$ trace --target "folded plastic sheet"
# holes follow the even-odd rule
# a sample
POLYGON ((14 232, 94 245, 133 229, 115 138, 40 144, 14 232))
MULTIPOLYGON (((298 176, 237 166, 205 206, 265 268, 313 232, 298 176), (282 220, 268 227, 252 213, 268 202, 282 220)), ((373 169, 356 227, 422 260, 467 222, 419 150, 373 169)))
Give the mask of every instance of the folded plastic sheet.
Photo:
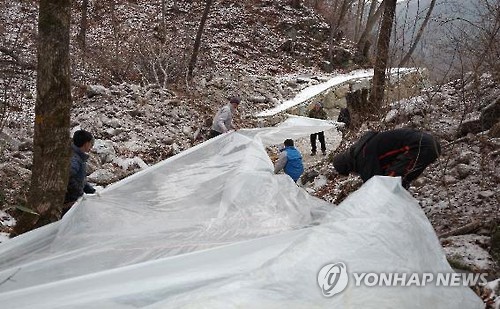
MULTIPOLYGON (((275 175, 263 146, 333 128, 331 123, 294 118, 279 128, 245 130, 223 135, 195 147, 108 187, 98 196, 89 196, 73 207, 62 220, 0 244, 0 306, 7 308, 250 308, 312 307, 347 308, 481 308, 481 301, 468 288, 348 287, 344 292, 331 298, 324 298, 316 282, 319 269, 327 263, 342 261, 355 271, 451 271, 431 226, 416 202, 400 185, 397 178, 375 178, 337 207, 309 195, 285 175, 275 175)), ((334 129, 326 134, 337 134, 334 129)))

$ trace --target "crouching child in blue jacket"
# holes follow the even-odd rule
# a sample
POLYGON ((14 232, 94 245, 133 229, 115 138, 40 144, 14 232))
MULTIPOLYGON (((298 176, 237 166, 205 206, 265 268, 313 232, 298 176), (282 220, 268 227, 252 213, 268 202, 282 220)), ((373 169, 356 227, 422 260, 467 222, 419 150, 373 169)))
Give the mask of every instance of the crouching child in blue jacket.
POLYGON ((288 175, 296 182, 304 171, 302 157, 299 151, 294 147, 294 143, 292 139, 286 139, 284 142, 284 148, 282 149, 278 159, 275 164, 274 172, 277 174, 282 170, 288 175))

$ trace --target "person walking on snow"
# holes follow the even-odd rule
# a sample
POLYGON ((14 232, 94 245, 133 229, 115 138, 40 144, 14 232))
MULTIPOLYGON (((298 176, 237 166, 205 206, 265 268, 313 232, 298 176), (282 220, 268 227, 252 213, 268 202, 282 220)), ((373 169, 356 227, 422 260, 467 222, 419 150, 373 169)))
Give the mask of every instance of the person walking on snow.
POLYGON ((210 134, 210 138, 215 137, 230 130, 235 129, 232 120, 233 114, 236 110, 240 102, 240 98, 236 97, 231 97, 228 104, 219 109, 215 116, 214 116, 210 134))
POLYGON ((302 157, 299 151, 294 147, 294 143, 292 139, 286 139, 284 142, 284 148, 280 150, 281 152, 278 159, 275 164, 274 173, 277 174, 282 170, 293 179, 294 182, 297 182, 304 170, 303 166, 302 157))
POLYGON ((402 177, 402 184, 404 188, 408 189, 411 182, 421 175, 425 168, 436 160, 441 153, 441 148, 439 142, 430 134, 417 130, 406 128, 403 128, 380 132, 371 131, 364 134, 360 139, 344 152, 337 155, 333 158, 333 164, 336 171, 342 175, 347 175, 352 172, 359 174, 364 183, 374 175, 397 176, 402 177))
MULTIPOLYGON (((325 142, 324 131, 320 131, 322 132, 315 133, 310 135, 311 151, 311 156, 315 156, 317 148, 316 145, 316 139, 318 138, 321 145, 321 150, 323 155, 326 155, 326 146, 325 142)), ((309 118, 313 118, 326 120, 327 119, 327 115, 323 108, 321 103, 317 102, 309 112, 308 115, 309 118)))

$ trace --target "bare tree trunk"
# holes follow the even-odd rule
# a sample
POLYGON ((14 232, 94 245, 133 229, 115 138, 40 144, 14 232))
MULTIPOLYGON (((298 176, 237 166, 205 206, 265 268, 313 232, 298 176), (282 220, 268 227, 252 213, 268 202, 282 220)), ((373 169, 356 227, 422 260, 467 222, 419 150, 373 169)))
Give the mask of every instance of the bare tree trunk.
POLYGON ((166 0, 162 0, 161 3, 161 20, 162 32, 163 30, 162 36, 165 32, 166 28, 165 22, 166 18, 166 0))
MULTIPOLYGON (((9 110, 8 96, 7 91, 9 86, 7 86, 11 83, 12 77, 8 77, 4 75, 0 76, 4 81, 3 88, 1 92, 0 103, 0 133, 2 132, 8 116, 10 109, 9 110)), ((1 157, 3 153, 3 149, 0 144, 0 155, 1 157)))
POLYGON ((192 79, 193 75, 193 71, 195 67, 199 50, 201 43, 201 39, 205 24, 208 17, 209 12, 212 2, 212 0, 207 0, 205 6, 204 12, 201 20, 200 23, 196 37, 191 58, 188 67, 188 80, 192 79))
POLYGON ((478 230, 486 224, 485 222, 482 222, 478 220, 474 220, 473 222, 469 223, 458 228, 442 234, 438 235, 439 238, 444 238, 452 236, 464 235, 472 233, 478 230))
POLYGON ((331 17, 329 21, 330 30, 329 34, 328 43, 328 60, 332 62, 333 56, 333 43, 335 39, 336 35, 335 18, 335 14, 337 11, 338 4, 339 0, 335 0, 332 6, 332 8, 333 8, 331 17))
POLYGON ((424 30, 428 23, 434 7, 436 2, 436 0, 432 0, 429 6, 429 8, 422 24, 418 31, 414 41, 410 47, 410 48, 398 65, 399 67, 403 66, 408 62, 410 58, 417 46, 423 34, 424 30))
POLYGON ((339 14, 335 27, 335 32, 339 29, 345 17, 349 7, 351 7, 351 6, 354 1, 355 0, 344 0, 341 5, 340 11, 339 14))
POLYGON ((70 141, 69 134, 71 101, 69 52, 71 0, 40 0, 39 5, 38 38, 37 96, 35 110, 33 164, 30 189, 28 195, 28 206, 39 215, 23 213, 14 229, 12 237, 59 219, 67 186, 69 171, 70 149, 70 141))
MULTIPOLYGON (((373 27, 372 25, 369 30, 369 25, 376 23, 373 21, 375 14, 376 16, 378 1, 371 1, 368 15, 366 21, 367 19, 366 24, 363 31, 357 40, 359 46, 360 45, 360 41, 364 39, 363 37, 366 37, 373 27)), ((379 7, 383 5, 383 1, 380 6, 379 7)), ((361 24, 360 27, 361 29, 361 24)))
POLYGON ((111 22, 114 41, 114 56, 115 60, 118 56, 119 52, 119 30, 120 32, 118 20, 116 14, 116 0, 110 0, 109 6, 110 4, 111 22))
POLYGON ((332 26, 331 28, 333 28, 333 26, 335 23, 336 14, 339 9, 339 1, 343 1, 341 0, 334 0, 331 7, 333 8, 332 11, 331 21, 330 22, 332 26))
POLYGON ((384 95, 385 79, 385 72, 387 67, 389 46, 396 5, 396 0, 384 0, 386 3, 385 7, 377 44, 377 52, 374 69, 374 74, 372 82, 372 86, 369 99, 370 108, 373 110, 377 110, 381 107, 384 95))
POLYGON ((89 0, 82 0, 80 27, 80 29, 78 35, 78 39, 80 46, 83 51, 85 51, 86 47, 86 36, 88 20, 88 8, 89 0))
POLYGON ((368 57, 368 51, 369 49, 365 47, 368 43, 368 38, 373 29, 374 26, 381 16, 385 6, 387 0, 384 0, 377 9, 376 7, 377 1, 372 1, 370 8, 370 13, 368 18, 367 23, 357 43, 357 50, 363 52, 364 57, 368 57))
POLYGON ((356 19, 354 35, 354 39, 355 41, 358 39, 361 26, 363 20, 365 5, 365 1, 363 0, 358 0, 356 15, 356 19))
POLYGON ((332 21, 330 23, 330 31, 328 41, 328 61, 330 61, 331 62, 333 58, 333 47, 336 34, 335 33, 333 19, 332 17, 332 21))

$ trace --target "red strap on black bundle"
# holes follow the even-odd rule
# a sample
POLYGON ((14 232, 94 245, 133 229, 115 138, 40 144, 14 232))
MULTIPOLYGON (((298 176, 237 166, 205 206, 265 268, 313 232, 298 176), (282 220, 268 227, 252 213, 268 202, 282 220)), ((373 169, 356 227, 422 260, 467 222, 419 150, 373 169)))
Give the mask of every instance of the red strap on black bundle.
POLYGON ((380 155, 378 159, 381 160, 386 157, 391 156, 397 154, 406 152, 410 150, 410 148, 409 146, 405 146, 399 149, 392 150, 382 155, 380 155))

